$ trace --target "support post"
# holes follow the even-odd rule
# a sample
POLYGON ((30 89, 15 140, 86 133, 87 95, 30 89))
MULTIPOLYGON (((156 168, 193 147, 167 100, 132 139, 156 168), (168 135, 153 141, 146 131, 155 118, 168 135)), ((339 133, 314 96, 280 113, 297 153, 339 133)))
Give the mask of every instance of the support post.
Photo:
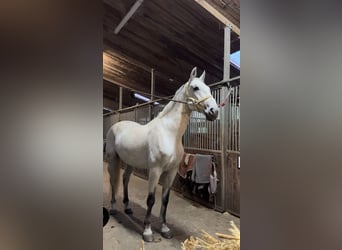
POLYGON ((223 80, 229 80, 230 74, 230 60, 231 42, 231 31, 230 27, 226 26, 224 29, 224 59, 223 76, 223 80))
POLYGON ((152 67, 151 72, 151 96, 150 100, 152 101, 154 100, 155 88, 155 79, 154 70, 152 67))
POLYGON ((123 109, 122 108, 122 104, 123 94, 123 87, 120 86, 119 89, 119 110, 123 109))
MULTIPOLYGON (((152 101, 154 100, 155 88, 155 77, 154 70, 152 67, 151 72, 151 85, 150 90, 151 88, 151 93, 150 100, 152 101)), ((153 106, 153 101, 151 106, 150 104, 149 107, 149 116, 151 121, 153 118, 153 109, 152 111, 154 104, 153 106)))
MULTIPOLYGON (((229 140, 228 136, 229 128, 229 115, 230 103, 226 104, 228 105, 223 106, 220 112, 221 140, 221 175, 222 173, 221 180, 221 193, 222 209, 226 211, 227 209, 227 205, 230 199, 228 189, 229 191, 229 185, 227 177, 228 175, 228 171, 227 167, 229 162, 227 162, 228 158, 227 152, 229 140)), ((224 61, 223 76, 223 80, 228 80, 230 77, 230 53, 231 35, 231 31, 230 27, 226 26, 224 30, 224 61)), ((222 99, 226 97, 228 93, 228 88, 224 86, 221 89, 221 97, 222 99)))

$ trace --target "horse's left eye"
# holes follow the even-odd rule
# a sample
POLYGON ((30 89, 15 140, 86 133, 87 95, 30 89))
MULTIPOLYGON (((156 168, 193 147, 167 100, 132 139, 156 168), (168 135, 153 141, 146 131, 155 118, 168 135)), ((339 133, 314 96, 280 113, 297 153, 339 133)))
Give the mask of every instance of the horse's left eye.
POLYGON ((195 91, 199 90, 199 89, 197 86, 192 89, 195 91))

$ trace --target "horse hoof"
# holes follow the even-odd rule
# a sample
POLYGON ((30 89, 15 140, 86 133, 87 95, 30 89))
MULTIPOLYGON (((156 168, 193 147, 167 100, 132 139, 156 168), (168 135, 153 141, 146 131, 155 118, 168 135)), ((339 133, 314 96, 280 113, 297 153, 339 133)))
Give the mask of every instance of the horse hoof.
POLYGON ((124 210, 125 213, 129 215, 133 214, 133 212, 131 208, 128 208, 124 210))
POLYGON ((115 209, 110 209, 110 213, 109 211, 110 215, 116 215, 117 214, 117 210, 115 209))
POLYGON ((171 239, 173 236, 171 230, 166 232, 161 232, 162 237, 166 238, 167 239, 171 239))
POLYGON ((152 242, 154 239, 153 234, 149 235, 147 235, 143 234, 143 240, 146 242, 152 242))
POLYGON ((109 219, 109 214, 108 210, 104 207, 103 208, 103 227, 108 223, 109 219))

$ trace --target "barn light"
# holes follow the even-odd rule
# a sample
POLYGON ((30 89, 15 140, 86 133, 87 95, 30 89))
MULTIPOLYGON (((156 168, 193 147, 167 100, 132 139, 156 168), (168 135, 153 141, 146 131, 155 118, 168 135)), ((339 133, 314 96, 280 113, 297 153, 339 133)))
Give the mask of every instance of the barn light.
MULTIPOLYGON (((150 99, 137 93, 134 93, 134 97, 140 100, 147 102, 152 101, 150 99)), ((154 104, 158 105, 161 103, 155 102, 154 103, 154 104)))
POLYGON ((104 107, 102 108, 107 111, 112 112, 114 110, 104 107))
POLYGON ((150 99, 137 93, 134 93, 134 97, 136 98, 147 102, 148 101, 150 101, 150 99))

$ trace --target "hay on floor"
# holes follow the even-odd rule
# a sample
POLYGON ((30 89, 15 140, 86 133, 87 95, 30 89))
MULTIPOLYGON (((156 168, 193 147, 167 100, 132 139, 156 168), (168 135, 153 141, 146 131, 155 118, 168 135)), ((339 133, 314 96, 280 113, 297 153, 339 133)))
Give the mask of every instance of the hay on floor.
POLYGON ((191 236, 182 243, 182 250, 236 250, 240 250, 240 231, 237 227, 233 221, 230 221, 231 227, 229 230, 230 232, 229 236, 228 234, 216 233, 217 238, 213 237, 202 229, 202 237, 195 237, 191 236))

